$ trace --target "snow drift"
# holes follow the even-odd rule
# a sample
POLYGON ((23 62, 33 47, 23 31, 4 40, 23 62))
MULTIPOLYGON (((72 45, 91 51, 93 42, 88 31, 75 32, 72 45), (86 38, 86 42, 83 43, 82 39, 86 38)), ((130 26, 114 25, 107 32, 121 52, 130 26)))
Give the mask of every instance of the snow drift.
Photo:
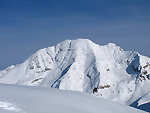
POLYGON ((8 85, 0 84, 0 92, 1 90, 0 97, 0 112, 3 113, 146 113, 146 112, 138 110, 137 109, 114 102, 103 99, 97 99, 96 97, 78 92, 70 91, 66 91, 58 90, 50 88, 36 87, 31 87, 15 85, 8 85))

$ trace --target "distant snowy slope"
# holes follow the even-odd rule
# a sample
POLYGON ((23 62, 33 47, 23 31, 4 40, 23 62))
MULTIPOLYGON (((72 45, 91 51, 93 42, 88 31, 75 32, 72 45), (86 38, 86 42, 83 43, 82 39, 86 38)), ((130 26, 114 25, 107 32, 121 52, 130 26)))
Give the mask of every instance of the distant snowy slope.
POLYGON ((150 58, 141 55, 137 52, 127 51, 123 51, 123 49, 112 43, 107 44, 109 45, 102 46, 98 45, 87 39, 79 39, 75 40, 67 40, 60 43, 55 46, 50 47, 42 49, 38 51, 21 64, 2 71, 0 73, 0 83, 15 84, 33 86, 40 86, 51 87, 66 90, 70 90, 79 91, 92 94, 94 89, 96 96, 119 102, 124 104, 129 105, 141 98, 143 98, 142 103, 148 103, 150 102, 148 98, 144 97, 150 90, 150 58))
POLYGON ((0 92, 1 90, 0 97, 0 113, 145 113, 147 112, 142 111, 114 102, 103 99, 97 99, 97 97, 96 97, 78 92, 71 91, 55 90, 57 89, 38 87, 32 87, 12 85, 6 85, 0 84, 0 92))

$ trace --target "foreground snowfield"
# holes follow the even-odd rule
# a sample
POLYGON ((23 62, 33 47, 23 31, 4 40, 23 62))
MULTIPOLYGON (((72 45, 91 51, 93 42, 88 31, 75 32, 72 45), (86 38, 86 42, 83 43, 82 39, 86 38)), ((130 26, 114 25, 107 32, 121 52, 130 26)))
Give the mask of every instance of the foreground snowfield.
POLYGON ((0 84, 0 92, 1 90, 0 97, 0 113, 147 113, 143 111, 142 111, 114 102, 106 100, 101 98, 97 99, 98 98, 92 95, 86 94, 80 92, 70 91, 56 90, 58 89, 39 87, 31 87, 26 86, 12 85, 0 84))

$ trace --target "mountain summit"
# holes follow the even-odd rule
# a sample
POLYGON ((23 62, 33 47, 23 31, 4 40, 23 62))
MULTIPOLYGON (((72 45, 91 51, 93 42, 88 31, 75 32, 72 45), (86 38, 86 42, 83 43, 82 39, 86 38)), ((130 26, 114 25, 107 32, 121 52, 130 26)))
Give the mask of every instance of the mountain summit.
POLYGON ((33 86, 40 86, 51 87, 66 90, 72 90, 84 92, 94 94, 100 97, 110 99, 122 103, 136 107, 139 107, 150 102, 150 87, 150 58, 141 55, 137 52, 127 51, 123 51, 123 49, 116 45, 112 43, 102 46, 98 45, 87 39, 79 39, 75 40, 67 40, 60 43, 55 46, 50 47, 41 49, 31 56, 25 61, 21 64, 15 66, 11 66, 4 70, 0 71, 0 83, 15 84, 33 86))

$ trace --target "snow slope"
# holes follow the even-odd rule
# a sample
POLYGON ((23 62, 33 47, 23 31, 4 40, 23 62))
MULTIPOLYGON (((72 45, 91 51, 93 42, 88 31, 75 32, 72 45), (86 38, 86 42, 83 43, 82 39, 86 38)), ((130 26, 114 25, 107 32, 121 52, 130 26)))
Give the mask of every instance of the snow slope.
POLYGON ((79 39, 75 40, 67 40, 60 43, 55 46, 50 47, 42 49, 38 51, 21 64, 7 68, 7 69, 0 72, 0 83, 15 84, 31 86, 40 86, 51 87, 66 90, 70 90, 79 91, 87 93, 93 93, 93 89, 96 89, 95 95, 104 98, 119 102, 128 105, 130 105, 135 102, 141 98, 143 98, 139 103, 140 106, 143 103, 150 103, 150 97, 145 95, 150 92, 150 58, 140 55, 138 52, 126 51, 112 43, 107 44, 109 45, 102 46, 98 45, 87 39, 79 39))
POLYGON ((70 91, 66 91, 49 88, 37 87, 32 87, 13 85, 8 85, 0 84, 0 92, 1 90, 0 97, 0 113, 147 113, 143 111, 142 111, 114 102, 103 99, 97 99, 97 97, 79 92, 70 91))

